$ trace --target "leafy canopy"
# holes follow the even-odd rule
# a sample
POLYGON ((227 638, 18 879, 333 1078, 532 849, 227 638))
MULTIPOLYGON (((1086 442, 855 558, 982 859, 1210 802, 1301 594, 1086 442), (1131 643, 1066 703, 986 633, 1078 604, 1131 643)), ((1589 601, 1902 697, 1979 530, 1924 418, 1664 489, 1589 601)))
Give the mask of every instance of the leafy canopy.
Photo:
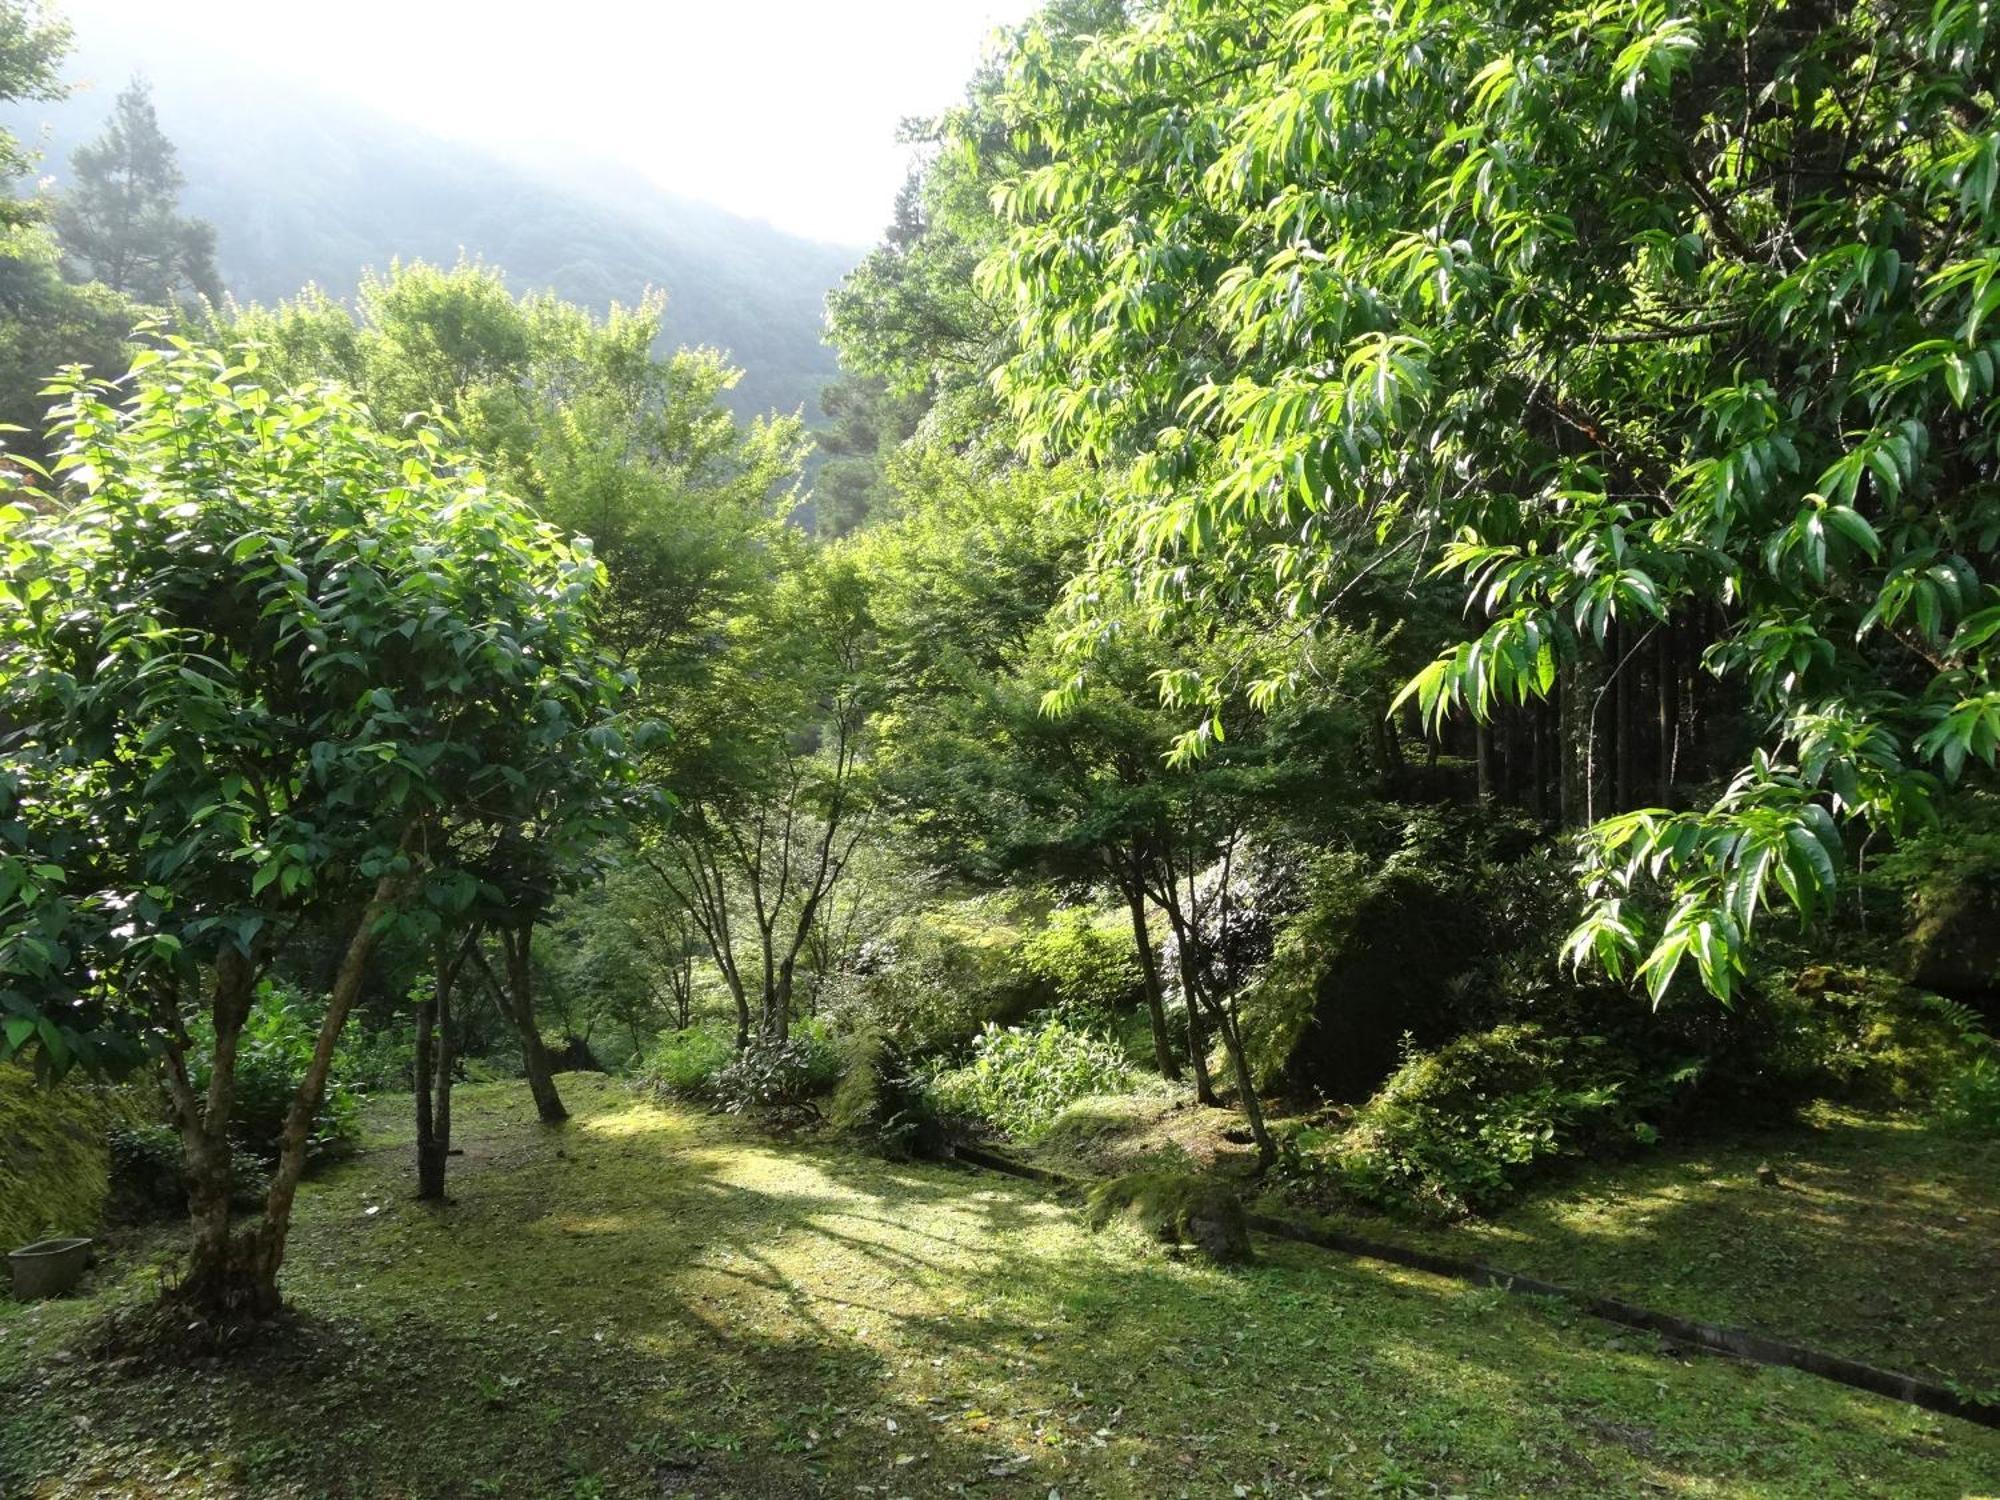
MULTIPOLYGON (((1591 908, 1575 948, 1664 992, 1687 958, 1713 993, 1729 996, 1758 915, 1773 904, 1823 912, 1843 857, 1843 825, 1893 829, 1922 814, 1935 785, 1992 765, 2000 740, 1995 442, 2000 413, 1999 22, 1976 0, 1798 9, 1730 0, 1558 6, 1423 0, 1387 7, 1309 0, 1166 0, 1082 47, 1032 27, 1015 50, 998 104, 1015 169, 995 192, 1009 231, 983 280, 1017 317, 1014 351, 996 377, 1033 450, 1092 461, 1112 479, 1095 508, 1097 552, 1074 641, 1126 596, 1158 614, 1230 610, 1249 597, 1308 624, 1335 614, 1344 589, 1391 551, 1423 556, 1463 584, 1471 630, 1410 684, 1429 717, 1548 696, 1565 664, 1674 621, 1706 635, 1707 662, 1751 707, 1755 752, 1719 799, 1694 811, 1640 810, 1599 824, 1588 841, 1591 908)), ((1190 672, 1170 684, 1218 730, 1225 686, 1190 672)))
POLYGON ((453 862, 450 825, 472 819, 509 825, 531 816, 547 789, 618 780, 625 744, 612 715, 622 684, 592 640, 591 615, 604 578, 595 558, 498 492, 426 427, 392 438, 337 387, 277 394, 258 378, 255 351, 217 352, 175 340, 143 353, 121 388, 72 381, 51 437, 64 488, 9 507, 0 601, 0 719, 6 725, 0 832, 0 1049, 31 1052, 49 1068, 119 1066, 205 967, 232 952, 259 963, 304 912, 349 906, 385 873, 401 881, 401 922, 420 930, 478 897, 476 876, 453 862))

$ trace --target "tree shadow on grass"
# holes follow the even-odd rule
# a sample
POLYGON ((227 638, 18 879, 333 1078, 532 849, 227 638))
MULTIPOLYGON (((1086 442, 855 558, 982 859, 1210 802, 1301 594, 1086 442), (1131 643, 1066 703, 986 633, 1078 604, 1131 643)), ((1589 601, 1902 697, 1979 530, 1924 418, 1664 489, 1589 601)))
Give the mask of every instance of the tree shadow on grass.
POLYGON ((942 1168, 886 1165, 818 1144, 779 1146, 685 1121, 618 1120, 616 1128, 514 1128, 455 1182, 456 1204, 439 1212, 408 1202, 408 1165, 389 1152, 334 1173, 305 1196, 286 1287, 306 1320, 298 1338, 225 1365, 162 1373, 43 1359, 0 1389, 0 1493, 55 1497, 427 1500, 464 1496, 996 1496, 1011 1500, 1090 1496, 1406 1493, 1605 1495, 1660 1488, 1751 1494, 1960 1494, 2000 1464, 2000 1441, 1797 1375, 1673 1361, 1596 1326, 1408 1273, 1387 1273, 1284 1245, 1241 1274, 1177 1260, 1118 1232, 1095 1238, 1025 1185, 942 1168))
POLYGON ((1800 1341, 1872 1363, 1985 1388, 2000 1388, 2000 1143, 1954 1140, 1896 1119, 1841 1115, 1810 1126, 1698 1137, 1615 1167, 1588 1167, 1531 1194, 1487 1223, 1418 1231, 1379 1219, 1354 1219, 1356 1231, 1414 1242, 1669 1312, 1800 1341), (1758 1168, 1768 1163, 1778 1174, 1775 1186, 1759 1180, 1758 1168))

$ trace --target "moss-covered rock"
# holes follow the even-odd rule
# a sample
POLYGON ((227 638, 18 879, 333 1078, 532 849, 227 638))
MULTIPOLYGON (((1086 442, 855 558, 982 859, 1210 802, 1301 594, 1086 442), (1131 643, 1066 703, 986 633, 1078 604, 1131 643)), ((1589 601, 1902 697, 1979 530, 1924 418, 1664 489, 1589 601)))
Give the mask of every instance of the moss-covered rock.
POLYGON ((1186 1173, 1160 1171, 1132 1173, 1098 1185, 1089 1195, 1085 1216, 1093 1228, 1102 1228, 1121 1215, 1164 1244, 1189 1246, 1219 1264, 1241 1264, 1253 1258, 1243 1203, 1233 1189, 1214 1178, 1186 1173))
POLYGON ((44 1236, 93 1233, 102 1221, 108 1184, 110 1132, 114 1127, 142 1122, 149 1113, 139 1092, 70 1079, 51 1085, 38 1084, 26 1067, 0 1063, 0 1249, 10 1249, 44 1236))

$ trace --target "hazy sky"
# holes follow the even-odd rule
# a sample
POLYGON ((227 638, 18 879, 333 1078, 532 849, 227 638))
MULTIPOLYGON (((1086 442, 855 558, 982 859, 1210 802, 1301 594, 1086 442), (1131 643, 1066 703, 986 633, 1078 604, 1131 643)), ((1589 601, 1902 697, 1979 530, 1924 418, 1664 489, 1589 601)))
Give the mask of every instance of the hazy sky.
MULTIPOLYGON (((874 241, 887 219, 910 154, 894 141, 899 120, 944 108, 958 98, 993 28, 1032 13, 1033 0, 495 0, 55 0, 86 44, 113 34, 143 61, 149 49, 200 50, 218 72, 244 67, 292 78, 434 130, 551 162, 579 153, 637 170, 661 186, 814 238, 858 245, 874 241)), ((94 80, 108 95, 123 79, 94 80)))

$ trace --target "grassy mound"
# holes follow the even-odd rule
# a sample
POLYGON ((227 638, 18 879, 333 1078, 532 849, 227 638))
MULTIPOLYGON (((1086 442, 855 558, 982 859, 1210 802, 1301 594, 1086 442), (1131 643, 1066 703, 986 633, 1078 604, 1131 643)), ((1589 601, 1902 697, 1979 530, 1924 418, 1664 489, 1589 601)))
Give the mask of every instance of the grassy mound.
POLYGON ((46 1235, 92 1234, 101 1224, 108 1186, 109 1132, 115 1125, 140 1123, 146 1112, 135 1092, 71 1080, 49 1086, 38 1085, 27 1068, 0 1063, 0 1249, 12 1249, 46 1235))
POLYGON ((1087 1204, 1087 1218, 1093 1228, 1101 1228, 1122 1215, 1164 1244, 1190 1246, 1218 1264, 1241 1264, 1253 1258, 1243 1205, 1233 1190, 1211 1177, 1176 1172, 1155 1171, 1132 1173, 1094 1187, 1087 1204))

